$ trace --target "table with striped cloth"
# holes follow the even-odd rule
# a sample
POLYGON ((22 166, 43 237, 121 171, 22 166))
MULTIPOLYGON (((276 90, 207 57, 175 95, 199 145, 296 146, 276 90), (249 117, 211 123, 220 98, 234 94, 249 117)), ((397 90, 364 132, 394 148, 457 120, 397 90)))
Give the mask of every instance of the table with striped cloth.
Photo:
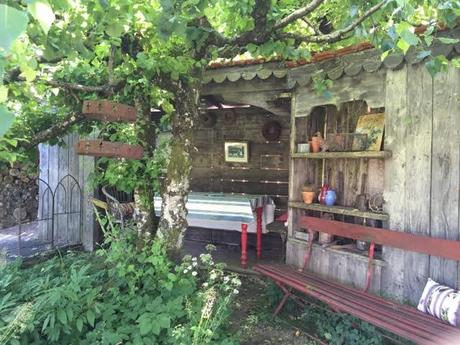
MULTIPOLYGON (((274 214, 275 206, 273 200, 269 196, 261 195, 244 195, 224 193, 215 193, 193 192, 189 194, 186 206, 188 210, 188 214, 187 219, 189 226, 215 229, 241 231, 241 223, 248 224, 248 232, 253 233, 257 233, 257 221, 255 212, 257 208, 263 208, 262 219, 262 232, 267 234, 266 225, 274 222, 274 214)), ((161 210, 161 196, 155 196, 155 212, 159 217, 161 210)))
MULTIPOLYGON (((189 226, 201 227, 214 229, 235 230, 241 231, 241 264, 243 268, 247 268, 248 261, 247 250, 247 244, 248 232, 253 232, 257 234, 257 258, 261 258, 262 252, 262 233, 267 232, 265 225, 274 221, 274 214, 275 206, 273 201, 270 197, 262 195, 240 195, 220 193, 205 193, 194 192, 189 194, 188 200, 186 204, 188 212, 187 219, 189 226)), ((155 211, 158 216, 161 211, 161 197, 156 196, 154 201, 155 211)))

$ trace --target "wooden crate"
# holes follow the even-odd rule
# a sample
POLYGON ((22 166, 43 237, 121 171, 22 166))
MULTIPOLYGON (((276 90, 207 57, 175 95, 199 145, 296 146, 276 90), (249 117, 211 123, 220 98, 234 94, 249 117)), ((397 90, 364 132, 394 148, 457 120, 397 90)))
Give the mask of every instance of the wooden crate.
POLYGON ((109 122, 119 121, 120 122, 136 122, 136 109, 131 106, 117 103, 106 100, 86 100, 83 104, 82 112, 86 118, 104 121, 109 122))
POLYGON ((104 141, 100 140, 79 140, 76 146, 76 150, 77 154, 82 155, 86 155, 98 157, 120 158, 135 159, 141 159, 144 153, 143 148, 139 145, 132 145, 121 143, 104 141))

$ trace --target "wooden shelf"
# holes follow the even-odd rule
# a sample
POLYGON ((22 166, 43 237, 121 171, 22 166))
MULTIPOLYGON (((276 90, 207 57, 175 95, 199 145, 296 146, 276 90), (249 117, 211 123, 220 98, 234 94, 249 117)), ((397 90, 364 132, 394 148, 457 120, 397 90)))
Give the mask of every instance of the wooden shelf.
POLYGON ((353 216, 384 221, 388 221, 389 217, 386 213, 377 213, 373 212, 361 211, 355 208, 350 207, 338 206, 328 206, 320 204, 315 203, 311 204, 306 204, 302 202, 289 202, 289 206, 293 208, 315 211, 332 213, 344 215, 349 216, 353 216))
POLYGON ((349 158, 353 159, 368 158, 382 159, 389 158, 393 155, 391 151, 348 151, 346 152, 329 152, 307 153, 291 153, 291 158, 321 159, 340 159, 349 158))

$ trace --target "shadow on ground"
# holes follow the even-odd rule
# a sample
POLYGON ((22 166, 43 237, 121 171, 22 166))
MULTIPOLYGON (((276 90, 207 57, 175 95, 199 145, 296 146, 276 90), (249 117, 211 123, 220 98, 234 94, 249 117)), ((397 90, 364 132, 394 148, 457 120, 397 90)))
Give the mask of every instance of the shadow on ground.
POLYGON ((242 345, 282 345, 286 344, 293 345, 319 345, 320 343, 315 341, 308 335, 301 330, 291 325, 282 317, 278 317, 274 318, 272 315, 273 309, 265 294, 267 284, 259 278, 255 276, 243 277, 240 292, 236 300, 230 326, 233 331, 239 332, 242 345))

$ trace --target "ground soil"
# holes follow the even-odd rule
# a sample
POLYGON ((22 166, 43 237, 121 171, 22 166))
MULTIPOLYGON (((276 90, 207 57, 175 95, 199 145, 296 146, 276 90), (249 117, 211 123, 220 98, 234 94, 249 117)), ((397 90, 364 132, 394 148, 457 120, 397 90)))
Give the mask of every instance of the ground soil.
POLYGON ((243 276, 241 289, 236 301, 230 327, 237 332, 239 332, 242 345, 266 345, 275 344, 279 345, 283 344, 296 345, 318 345, 322 343, 313 340, 308 334, 292 325, 289 321, 289 315, 285 313, 278 317, 272 317, 273 307, 272 302, 268 300, 265 293, 267 285, 263 280, 255 276, 251 276, 247 277, 243 276))

